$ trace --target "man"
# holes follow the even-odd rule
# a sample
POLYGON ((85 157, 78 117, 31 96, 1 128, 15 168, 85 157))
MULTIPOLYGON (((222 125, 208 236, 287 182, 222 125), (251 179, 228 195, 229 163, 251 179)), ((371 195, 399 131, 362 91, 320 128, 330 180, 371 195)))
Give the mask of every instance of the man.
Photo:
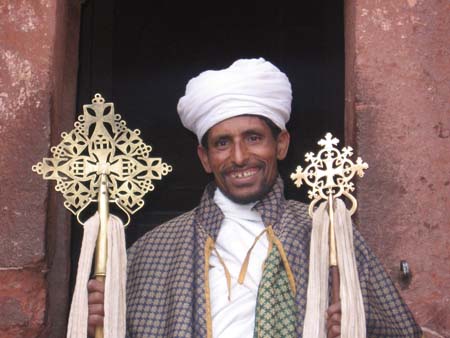
MULTIPOLYGON (((278 174, 277 161, 286 158, 290 137, 284 126, 290 117, 291 101, 291 88, 288 78, 276 67, 262 59, 237 60, 227 70, 203 72, 188 83, 185 96, 179 100, 178 111, 183 124, 197 135, 199 141, 198 156, 206 172, 214 175, 214 182, 207 186, 199 206, 193 210, 152 230, 135 243, 128 253, 127 320, 128 338, 147 337, 302 337, 306 303, 309 246, 311 223, 305 204, 284 199, 282 181, 278 174)), ((359 234, 355 231, 355 251, 366 316, 367 337, 420 337, 421 332, 390 280, 359 234)), ((91 335, 94 326, 102 323, 103 285, 92 281, 89 287, 90 316, 89 321, 91 335)), ((327 337, 338 337, 340 333, 340 303, 330 305, 327 314, 327 337)))

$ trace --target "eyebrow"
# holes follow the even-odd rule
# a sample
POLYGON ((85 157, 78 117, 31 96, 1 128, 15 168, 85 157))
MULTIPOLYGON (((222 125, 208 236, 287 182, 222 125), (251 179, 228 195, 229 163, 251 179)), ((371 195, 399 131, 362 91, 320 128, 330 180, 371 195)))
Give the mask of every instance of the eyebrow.
POLYGON ((264 133, 260 130, 256 129, 249 129, 243 132, 244 135, 252 134, 256 134, 261 135, 264 133))
MULTIPOLYGON (((262 131, 258 129, 257 129, 252 128, 244 130, 241 134, 244 135, 255 134, 262 135, 263 133, 262 131)), ((225 138, 229 138, 231 139, 232 137, 230 133, 223 133, 214 136, 214 140, 224 139, 225 138)))

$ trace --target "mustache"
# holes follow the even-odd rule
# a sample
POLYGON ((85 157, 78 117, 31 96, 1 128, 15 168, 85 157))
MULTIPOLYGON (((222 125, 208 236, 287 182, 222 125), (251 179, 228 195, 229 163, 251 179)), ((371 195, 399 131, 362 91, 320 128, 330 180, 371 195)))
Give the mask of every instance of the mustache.
POLYGON ((263 169, 266 165, 262 162, 257 161, 259 162, 252 162, 254 163, 247 162, 243 164, 239 165, 234 163, 227 166, 221 171, 223 175, 226 175, 236 171, 242 171, 247 169, 254 168, 263 169))

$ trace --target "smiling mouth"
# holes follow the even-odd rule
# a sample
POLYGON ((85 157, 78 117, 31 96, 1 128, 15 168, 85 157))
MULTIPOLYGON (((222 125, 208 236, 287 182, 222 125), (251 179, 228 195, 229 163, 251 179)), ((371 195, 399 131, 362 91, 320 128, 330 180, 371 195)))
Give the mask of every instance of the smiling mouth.
POLYGON ((258 168, 250 168, 250 169, 238 171, 233 171, 229 174, 232 178, 237 179, 245 178, 250 177, 255 175, 259 170, 258 168))

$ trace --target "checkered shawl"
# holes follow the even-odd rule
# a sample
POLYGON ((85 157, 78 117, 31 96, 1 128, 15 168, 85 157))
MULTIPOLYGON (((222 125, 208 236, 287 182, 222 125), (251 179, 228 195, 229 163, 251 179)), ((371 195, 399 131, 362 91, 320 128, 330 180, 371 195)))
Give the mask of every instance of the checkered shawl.
MULTIPOLYGON (((205 244, 208 238, 216 239, 223 219, 223 214, 213 200, 215 186, 211 183, 206 189, 198 207, 150 231, 137 241, 129 251, 127 298, 127 338, 165 337, 196 338, 208 337, 210 324, 209 297, 206 293, 205 279, 207 275, 205 260, 205 244)), ((367 321, 367 337, 421 337, 421 331, 390 279, 359 233, 355 231, 355 250, 367 321)), ((294 201, 285 201, 283 194, 283 180, 278 179, 272 190, 254 207, 261 215, 263 222, 267 225, 272 225, 275 234, 282 243, 294 276, 297 290, 295 300, 298 308, 296 329, 298 337, 302 337, 303 323, 306 305, 311 220, 307 211, 307 205, 294 201)))

